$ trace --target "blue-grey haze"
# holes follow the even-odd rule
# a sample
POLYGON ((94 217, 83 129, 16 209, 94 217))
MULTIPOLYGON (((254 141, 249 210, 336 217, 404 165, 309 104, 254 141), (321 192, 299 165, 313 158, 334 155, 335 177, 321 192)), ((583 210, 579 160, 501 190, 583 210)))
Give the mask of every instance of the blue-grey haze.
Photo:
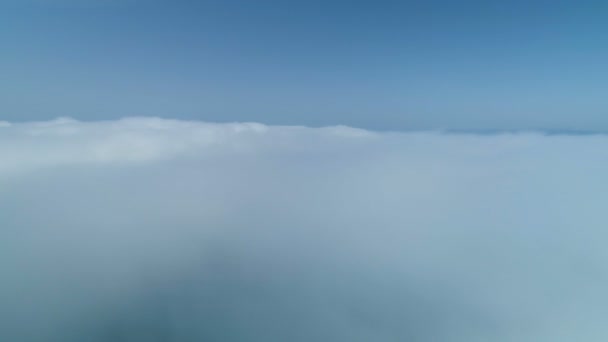
POLYGON ((284 342, 334 341, 339 342, 542 342, 571 341, 602 342, 607 340, 608 276, 606 205, 608 201, 608 135, 571 136, 530 133, 488 135, 444 134, 435 132, 377 133, 343 127, 318 128, 265 126, 258 124, 214 124, 142 118, 83 123, 71 120, 18 124, 0 123, 0 331, 0 341, 37 342, 284 342))

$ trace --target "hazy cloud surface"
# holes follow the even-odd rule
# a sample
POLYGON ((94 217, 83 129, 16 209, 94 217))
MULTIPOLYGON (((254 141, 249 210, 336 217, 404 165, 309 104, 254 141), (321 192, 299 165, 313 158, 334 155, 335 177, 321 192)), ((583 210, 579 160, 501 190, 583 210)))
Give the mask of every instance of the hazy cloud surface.
POLYGON ((608 209, 608 136, 575 136, 532 133, 486 135, 429 133, 377 133, 345 127, 314 128, 271 126, 249 123, 217 124, 144 118, 85 123, 67 119, 0 126, 0 340, 25 342, 80 341, 102 342, 263 341, 422 341, 515 341, 519 342, 606 341, 608 333, 605 322, 608 312, 608 209))

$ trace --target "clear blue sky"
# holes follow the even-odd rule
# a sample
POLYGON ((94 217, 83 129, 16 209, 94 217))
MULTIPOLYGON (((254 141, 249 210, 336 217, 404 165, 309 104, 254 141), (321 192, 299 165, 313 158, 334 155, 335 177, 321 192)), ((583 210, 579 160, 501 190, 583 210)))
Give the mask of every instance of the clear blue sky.
POLYGON ((608 1, 481 1, 429 0, 411 1, 365 0, 252 1, 222 0, 181 1, 5 0, 0 4, 0 118, 7 120, 42 120, 65 115, 84 120, 108 119, 126 116, 156 116, 214 121, 255 121, 272 124, 300 124, 312 126, 342 124, 374 129, 404 130, 419 129, 492 130, 530 129, 608 132, 608 1))

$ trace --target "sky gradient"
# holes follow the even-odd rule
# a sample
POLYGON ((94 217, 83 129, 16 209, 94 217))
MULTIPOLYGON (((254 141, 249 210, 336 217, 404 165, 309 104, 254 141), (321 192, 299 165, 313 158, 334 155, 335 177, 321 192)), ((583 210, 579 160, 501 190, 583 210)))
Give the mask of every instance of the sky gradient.
POLYGON ((238 1, 143 1, 11 0, 0 3, 0 118, 12 121, 46 120, 66 116, 86 121, 134 116, 153 116, 223 122, 252 121, 270 124, 319 126, 341 124, 378 130, 524 130, 608 132, 608 97, 604 95, 608 84, 608 4, 600 1, 390 1, 386 0, 366 1, 238 1))

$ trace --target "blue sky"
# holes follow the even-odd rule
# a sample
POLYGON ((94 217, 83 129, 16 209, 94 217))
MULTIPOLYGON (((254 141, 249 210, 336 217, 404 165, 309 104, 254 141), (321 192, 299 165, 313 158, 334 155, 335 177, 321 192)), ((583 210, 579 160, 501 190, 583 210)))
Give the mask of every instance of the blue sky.
POLYGON ((598 1, 384 1, 322 1, 156 1, 31 0, 1 2, 0 15, 0 116, 9 121, 44 120, 64 115, 83 120, 111 119, 128 116, 155 116, 212 121, 255 121, 271 124, 328 125, 341 124, 384 130, 453 129, 458 130, 497 130, 608 131, 608 98, 605 93, 608 83, 608 4, 598 1))

